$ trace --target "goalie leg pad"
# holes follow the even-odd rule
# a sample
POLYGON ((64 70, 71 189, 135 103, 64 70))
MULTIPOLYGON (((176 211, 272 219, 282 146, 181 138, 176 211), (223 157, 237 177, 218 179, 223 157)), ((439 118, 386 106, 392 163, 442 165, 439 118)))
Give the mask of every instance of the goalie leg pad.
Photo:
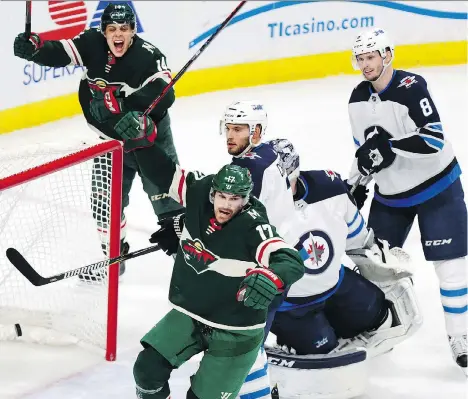
POLYGON ((157 351, 153 348, 149 346, 140 352, 134 364, 133 373, 136 385, 137 398, 144 399, 166 399, 170 394, 169 386, 168 382, 172 371, 174 367, 157 351))
POLYGON ((312 397, 316 399, 343 399, 352 398, 364 394, 367 385, 368 369, 366 350, 361 348, 348 350, 338 353, 319 355, 301 355, 289 354, 278 348, 266 347, 272 385, 277 387, 280 399, 308 399, 312 397))
POLYGON ((410 337, 420 328, 423 320, 419 305, 410 278, 405 278, 397 281, 393 284, 382 288, 385 293, 387 300, 392 303, 390 307, 392 320, 392 324, 389 328, 385 322, 380 329, 370 332, 365 332, 350 340, 340 340, 337 350, 346 347, 365 347, 368 353, 369 359, 389 351, 396 345, 410 337))

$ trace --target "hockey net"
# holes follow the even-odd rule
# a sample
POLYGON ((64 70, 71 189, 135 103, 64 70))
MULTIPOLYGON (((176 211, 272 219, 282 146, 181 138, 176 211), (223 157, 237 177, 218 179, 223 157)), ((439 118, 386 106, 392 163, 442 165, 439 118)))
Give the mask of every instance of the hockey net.
POLYGON ((17 340, 51 345, 76 344, 103 349, 107 360, 114 360, 116 355, 117 306, 118 290, 119 264, 114 265, 98 275, 83 275, 36 288, 10 264, 5 255, 6 248, 17 248, 41 275, 49 276, 104 259, 118 256, 120 251, 120 229, 122 166, 122 147, 118 141, 111 140, 92 145, 83 144, 71 145, 43 144, 17 148, 12 151, 2 149, 0 154, 0 341, 17 340))

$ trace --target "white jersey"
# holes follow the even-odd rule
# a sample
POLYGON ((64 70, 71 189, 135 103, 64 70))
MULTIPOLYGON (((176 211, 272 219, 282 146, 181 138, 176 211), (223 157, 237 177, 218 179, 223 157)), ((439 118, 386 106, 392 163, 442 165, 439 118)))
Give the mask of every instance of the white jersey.
POLYGON ((284 172, 280 167, 278 155, 269 144, 265 143, 252 148, 251 151, 245 154, 241 157, 233 157, 232 164, 247 168, 251 173, 254 185, 252 194, 260 200, 266 208, 269 221, 277 230, 280 235, 284 234, 289 225, 286 223, 294 212, 294 204, 292 192, 287 177, 284 172))
POLYGON ((289 230, 283 237, 288 243, 295 243, 295 247, 300 253, 306 267, 305 275, 289 289, 286 299, 281 306, 280 311, 304 307, 324 300, 334 293, 340 285, 344 271, 341 261, 346 249, 362 248, 368 233, 365 221, 358 210, 344 183, 338 175, 332 171, 318 170, 314 171, 301 172, 297 184, 301 198, 295 198, 296 211, 289 230))
MULTIPOLYGON (((400 70, 395 70, 391 81, 387 87, 379 93, 375 93, 370 82, 364 80, 354 90, 349 101, 349 116, 355 144, 359 148, 376 126, 380 126, 390 133, 392 149, 397 155, 393 163, 388 167, 372 175, 376 183, 374 199, 386 205, 393 207, 407 207, 422 203, 443 191, 459 177, 461 171, 454 154, 452 147, 443 130, 439 115, 423 77, 418 75, 400 70)), ((355 158, 348 181, 351 185, 355 183, 359 175, 355 158)))

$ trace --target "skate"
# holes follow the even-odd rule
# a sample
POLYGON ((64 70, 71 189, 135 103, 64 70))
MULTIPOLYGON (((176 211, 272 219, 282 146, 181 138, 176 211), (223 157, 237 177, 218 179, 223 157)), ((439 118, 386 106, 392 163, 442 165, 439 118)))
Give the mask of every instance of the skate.
POLYGON ((452 355, 455 361, 465 374, 468 378, 467 365, 467 334, 462 336, 453 336, 455 337, 448 336, 450 346, 452 351, 452 355))
MULTIPOLYGON (((84 275, 81 274, 78 276, 81 281, 88 282, 100 282, 106 278, 107 274, 108 268, 103 268, 103 269, 92 271, 88 274, 84 275)), ((130 248, 128 243, 123 239, 120 244, 120 255, 125 255, 129 253, 130 248)), ((119 276, 122 276, 125 272, 126 268, 125 261, 119 263, 119 276)), ((106 250, 106 246, 102 243, 102 248, 105 255, 107 256, 106 250)))

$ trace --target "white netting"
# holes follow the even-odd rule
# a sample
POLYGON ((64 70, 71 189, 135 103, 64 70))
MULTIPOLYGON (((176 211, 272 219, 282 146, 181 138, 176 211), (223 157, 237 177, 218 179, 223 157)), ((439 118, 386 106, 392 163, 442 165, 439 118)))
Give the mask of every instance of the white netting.
POLYGON ((76 277, 36 288, 28 281, 10 264, 5 255, 6 248, 13 247, 18 249, 38 272, 46 277, 104 259, 109 252, 109 240, 104 237, 103 228, 108 228, 111 203, 111 185, 112 153, 108 152, 83 162, 79 160, 84 149, 103 153, 102 147, 84 145, 69 147, 43 144, 0 153, 0 340, 15 338, 14 324, 19 324, 23 330, 23 334, 33 341, 50 344, 56 343, 73 342, 106 348, 108 303, 108 273, 100 274, 101 279, 94 276, 83 276, 84 280, 76 277), (13 187, 1 189, 8 177, 31 168, 49 173, 13 187), (61 170, 56 170, 63 160, 79 162, 61 170))

